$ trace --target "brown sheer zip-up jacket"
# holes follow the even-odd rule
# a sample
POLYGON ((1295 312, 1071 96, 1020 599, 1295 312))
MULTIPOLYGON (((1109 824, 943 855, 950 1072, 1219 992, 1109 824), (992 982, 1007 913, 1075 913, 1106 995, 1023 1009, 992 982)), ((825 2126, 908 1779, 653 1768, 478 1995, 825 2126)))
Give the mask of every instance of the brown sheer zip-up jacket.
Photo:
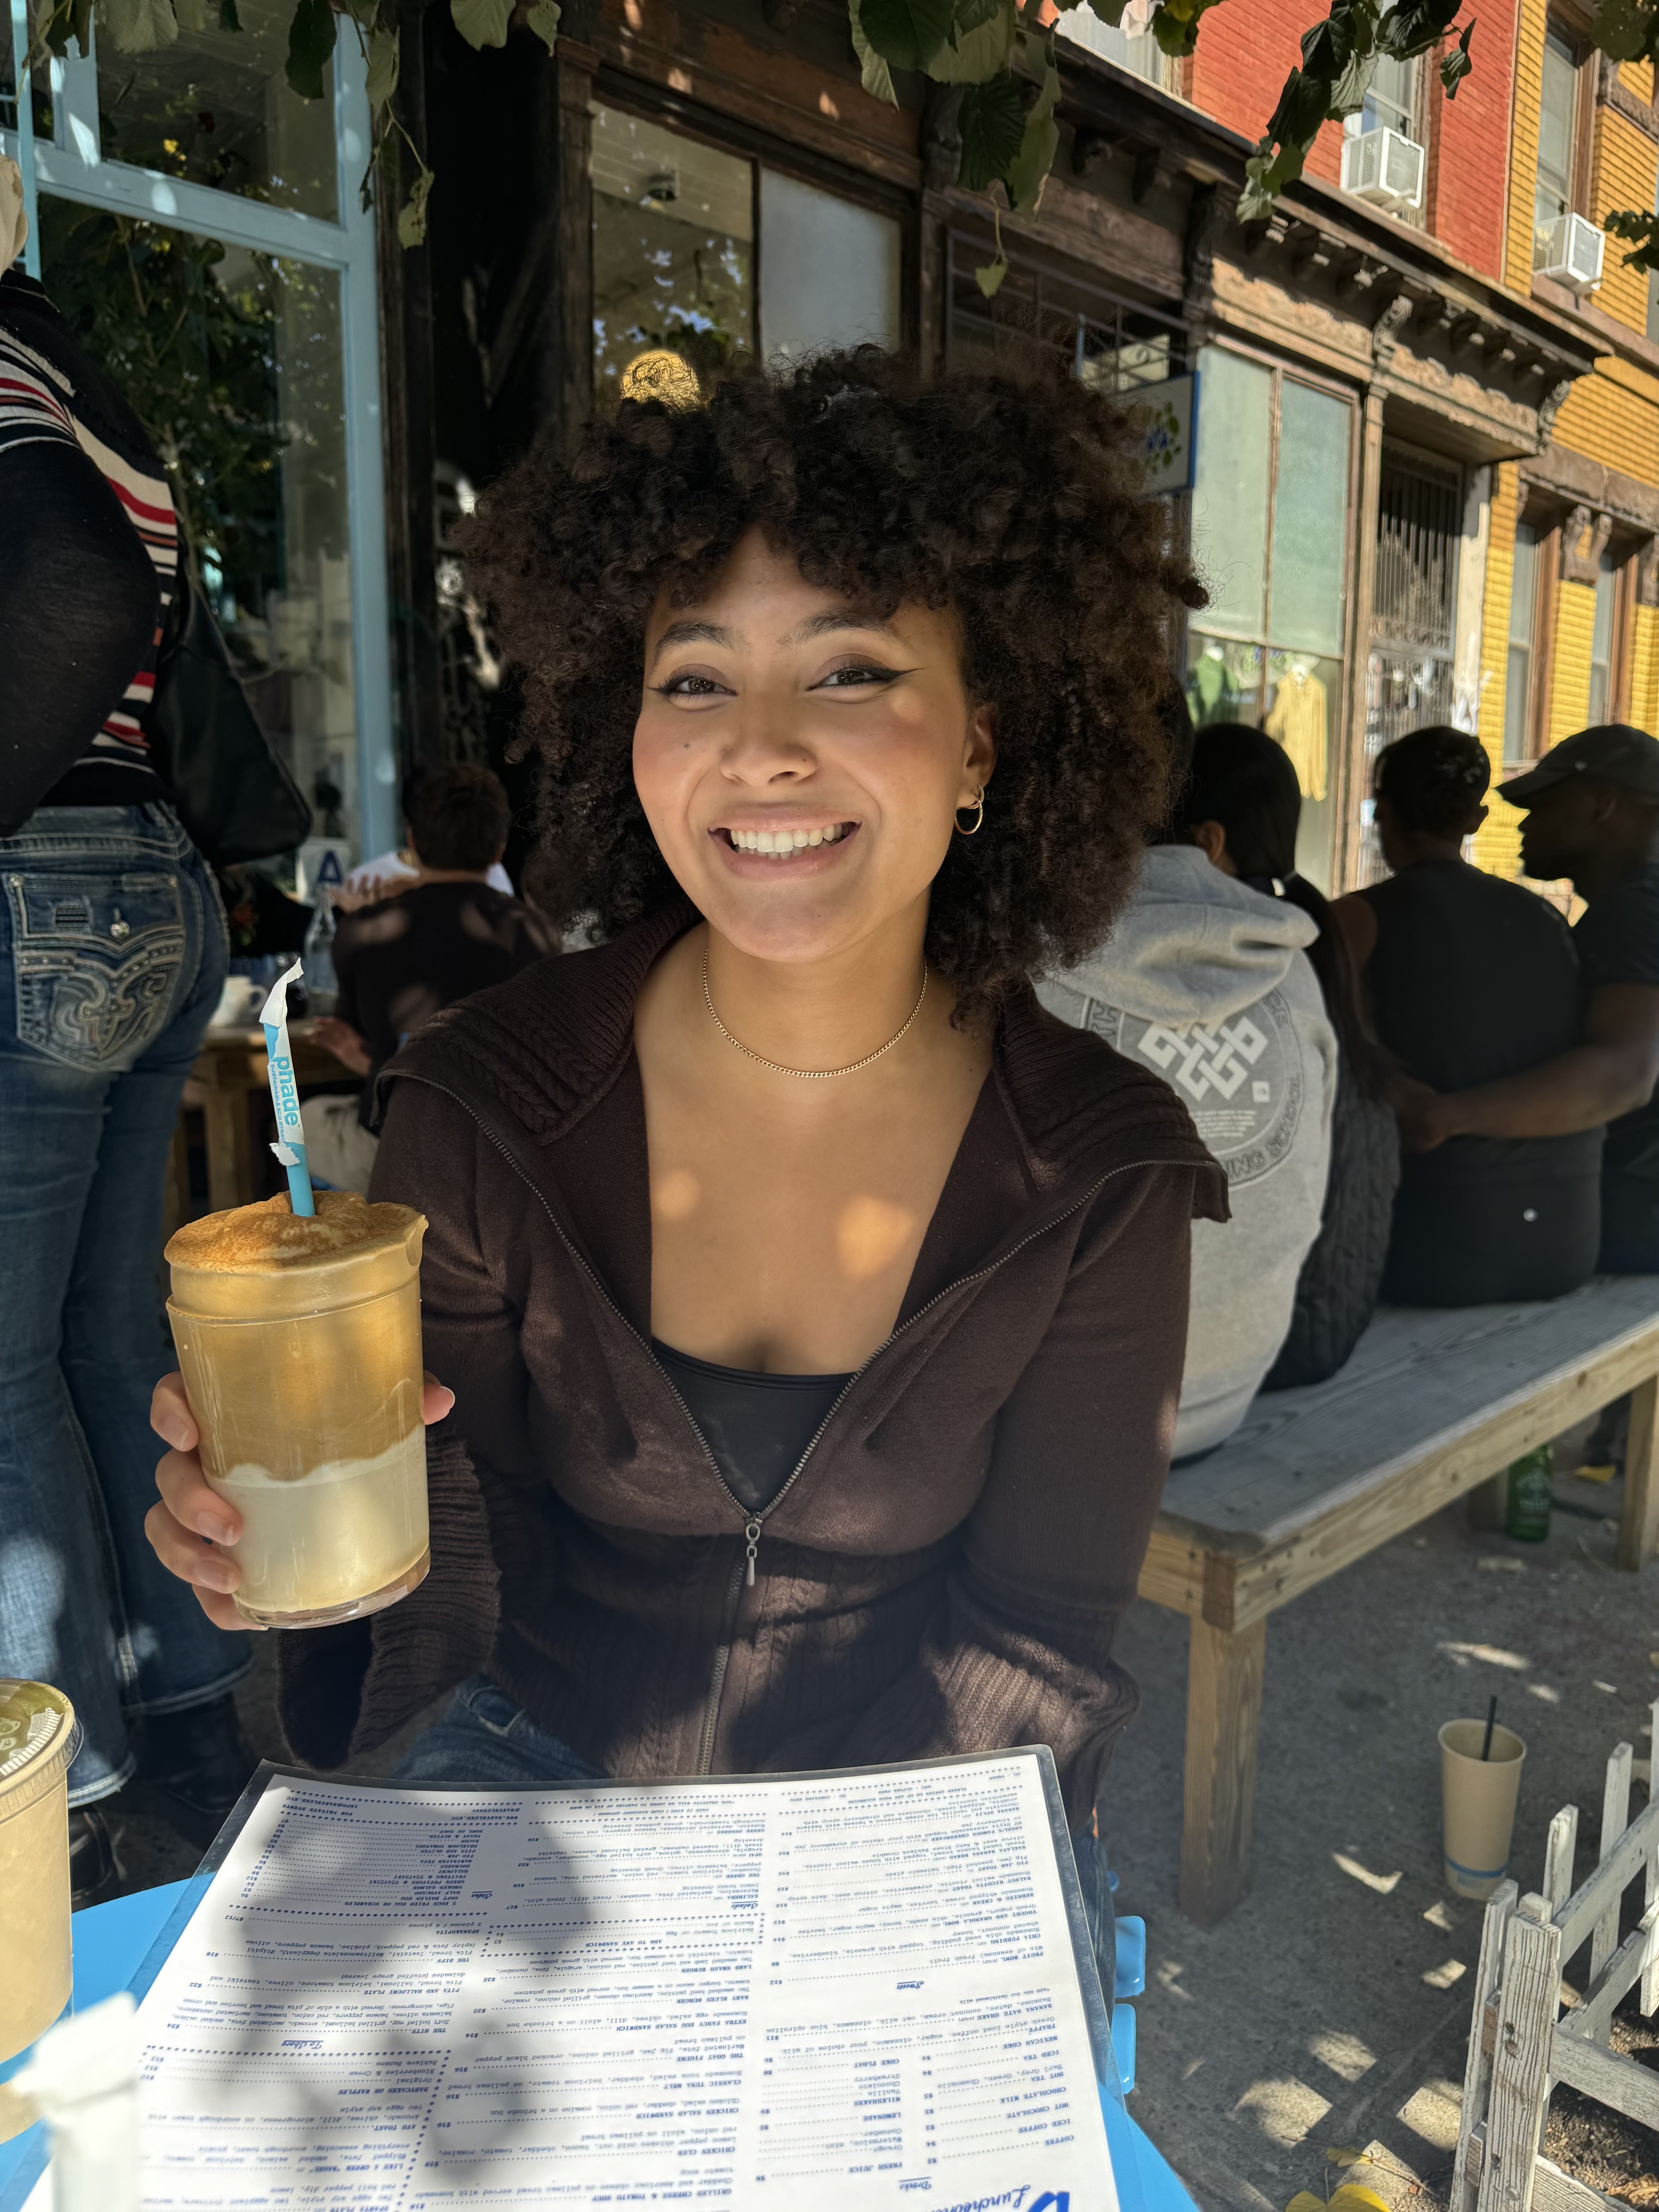
POLYGON ((374 1747, 464 1676, 481 1670, 596 1769, 623 1777, 819 1768, 1045 1742, 1054 1749, 1073 1824, 1086 1820, 1112 1741, 1135 1707, 1134 1685, 1109 1655, 1148 1540, 1167 1466, 1184 1354, 1191 1218, 1225 1218, 1225 1182, 1167 1086, 1019 994, 1000 1016, 988 1075, 931 1221, 894 1332, 853 1376, 773 1504, 752 1516, 735 1499, 650 1346, 651 1237, 643 1094, 631 1036, 635 997, 653 960, 696 916, 678 903, 596 951, 551 958, 434 1018, 391 1064, 374 1196, 419 1206, 431 1224, 422 1273, 427 1365, 458 1394, 454 1412, 429 1437, 433 1571, 416 1594, 367 1621, 283 1637, 283 1722, 297 1755, 327 1768, 374 1747))

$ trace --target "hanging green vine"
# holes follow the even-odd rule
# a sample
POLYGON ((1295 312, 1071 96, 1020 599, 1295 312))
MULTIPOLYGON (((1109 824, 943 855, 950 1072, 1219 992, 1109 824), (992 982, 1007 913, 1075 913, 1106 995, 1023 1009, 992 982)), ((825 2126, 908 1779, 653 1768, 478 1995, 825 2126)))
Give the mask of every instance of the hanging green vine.
MULTIPOLYGON (((1034 210, 1058 149, 1057 106, 1062 94, 1054 24, 1042 22, 1042 0, 848 0, 849 33, 866 91, 897 106, 894 71, 917 73, 949 89, 963 185, 990 194, 993 211, 1034 210)), ((1292 69, 1247 167, 1237 213, 1245 221, 1264 217, 1282 189, 1299 177, 1319 130, 1359 111, 1380 60, 1438 56, 1438 76, 1449 100, 1473 67, 1474 20, 1457 21, 1464 0, 1330 0, 1327 14, 1302 35, 1300 64, 1292 69)), ((288 82, 301 98, 319 99, 343 21, 365 58, 374 137, 362 188, 367 202, 377 167, 389 174, 404 152, 415 171, 397 222, 404 246, 422 242, 434 175, 395 112, 400 37, 392 0, 296 0, 289 33, 288 82)), ((123 53, 154 50, 204 27, 212 3, 219 29, 237 33, 236 0, 46 0, 36 29, 39 52, 64 54, 73 39, 86 51, 91 23, 123 53)), ((1205 15, 1224 0, 1057 0, 1061 11, 1088 5, 1104 24, 1149 33, 1164 53, 1182 59, 1194 53, 1205 15)), ((476 48, 504 46, 513 22, 523 22, 552 52, 561 21, 558 0, 447 0, 457 32, 476 48)), ((1591 29, 1595 46, 1616 60, 1659 60, 1659 0, 1601 0, 1591 29)), ((1631 247, 1624 259, 1638 270, 1659 269, 1659 216, 1649 210, 1612 212, 1605 228, 1631 247)), ((999 227, 996 256, 977 276, 988 297, 1006 270, 999 227)))

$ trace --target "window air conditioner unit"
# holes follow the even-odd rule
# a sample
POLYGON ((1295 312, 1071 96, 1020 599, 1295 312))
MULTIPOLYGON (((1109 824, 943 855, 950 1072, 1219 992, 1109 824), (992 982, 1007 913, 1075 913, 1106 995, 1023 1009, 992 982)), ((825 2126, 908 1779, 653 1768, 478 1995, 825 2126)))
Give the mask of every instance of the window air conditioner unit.
POLYGON ((1577 214, 1565 214, 1535 232, 1534 272, 1583 293, 1596 289, 1601 279, 1605 240, 1602 231, 1577 214))
POLYGON ((1420 208, 1423 201, 1425 168, 1425 149, 1392 128, 1378 127, 1345 137, 1342 149, 1341 185, 1350 194, 1390 210, 1420 208))

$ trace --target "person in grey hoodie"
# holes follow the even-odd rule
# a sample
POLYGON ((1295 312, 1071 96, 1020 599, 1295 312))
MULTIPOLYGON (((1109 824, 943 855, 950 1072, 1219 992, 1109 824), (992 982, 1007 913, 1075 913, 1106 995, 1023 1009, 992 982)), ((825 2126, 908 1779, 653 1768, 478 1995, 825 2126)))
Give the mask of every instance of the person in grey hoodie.
POLYGON ((1300 908, 1250 889, 1184 841, 1149 848, 1139 885, 1102 949, 1081 963, 1038 984, 1038 996, 1049 1010, 1158 1073, 1189 1109, 1200 1137, 1229 1176, 1230 1222, 1194 1222, 1189 1325, 1174 1455, 1177 1461, 1217 1447, 1237 1427, 1289 1331, 1301 1264, 1320 1229, 1328 1177, 1339 1048, 1306 948, 1318 934, 1316 923, 1300 908))

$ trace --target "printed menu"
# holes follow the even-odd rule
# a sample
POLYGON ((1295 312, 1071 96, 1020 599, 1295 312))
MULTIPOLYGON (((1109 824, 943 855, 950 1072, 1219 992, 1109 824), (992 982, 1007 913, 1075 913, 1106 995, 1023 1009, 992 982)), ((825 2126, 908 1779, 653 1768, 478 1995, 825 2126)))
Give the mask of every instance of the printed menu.
POLYGON ((469 1792, 343 1784, 271 1771, 142 2003, 143 2203, 152 2212, 434 2212, 683 2204, 846 2212, 921 2203, 942 2212, 1118 2212, 1097 2084, 1107 2063, 1105 2024, 1047 1750, 838 1773, 469 1792))

